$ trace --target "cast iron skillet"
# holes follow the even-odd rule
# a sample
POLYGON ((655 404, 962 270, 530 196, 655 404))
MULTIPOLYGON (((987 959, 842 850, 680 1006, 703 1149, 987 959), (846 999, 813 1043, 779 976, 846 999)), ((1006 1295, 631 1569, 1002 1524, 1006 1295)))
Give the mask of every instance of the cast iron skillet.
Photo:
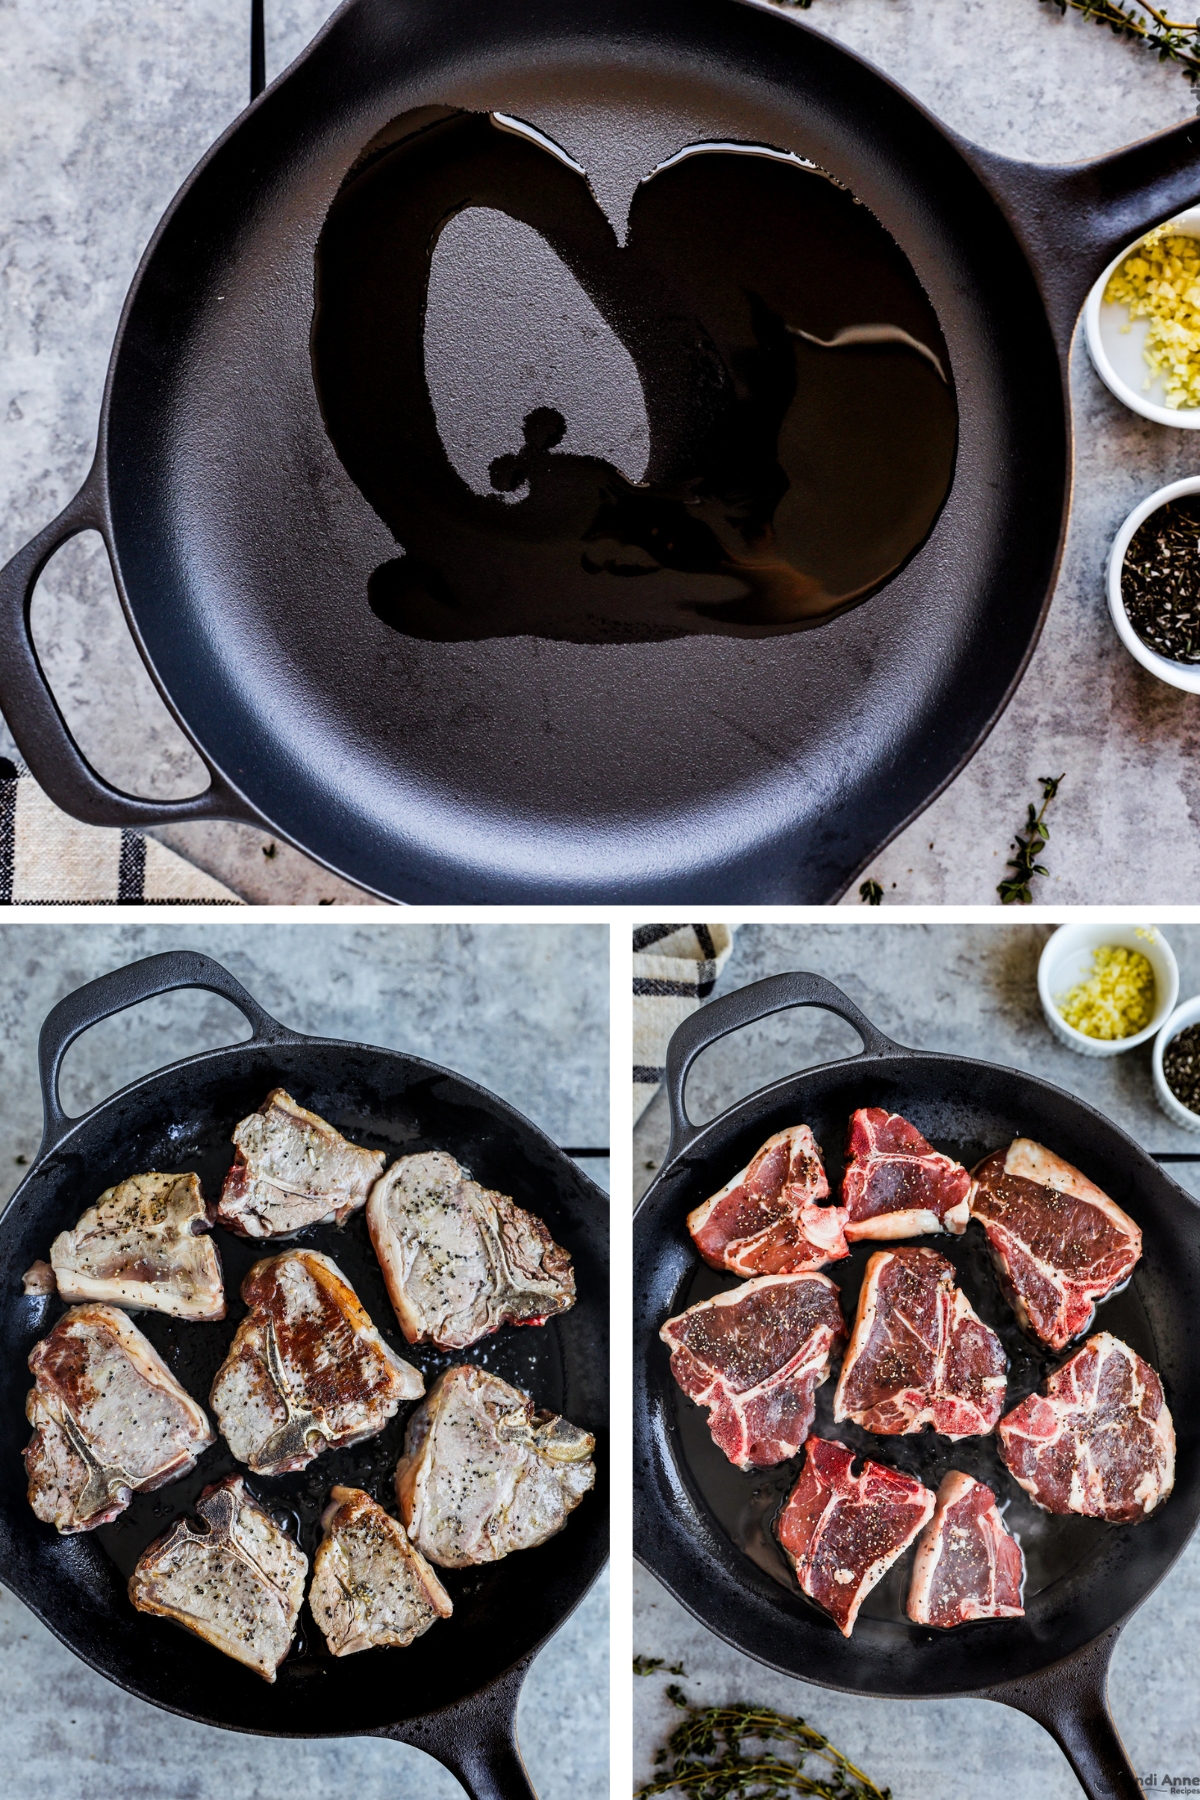
MULTIPOLYGON (((960 770, 1002 711, 1026 665, 1045 614, 1064 542, 1071 470, 1067 367, 1072 330, 1088 287, 1119 248, 1200 196, 1200 127, 1193 122, 1092 164, 1045 169, 995 156, 960 140, 864 61, 779 12, 733 0, 347 0, 302 58, 237 120, 185 184, 153 237, 124 310, 105 391, 95 463, 79 494, 0 576, 0 704, 32 772, 58 805, 91 823, 134 827, 215 817, 251 820, 379 895, 413 902, 827 901, 960 770), (331 202, 361 150, 397 117, 425 106, 507 114, 533 124, 584 168, 611 218, 618 216, 637 182, 688 143, 762 143, 815 160, 868 205, 907 255, 939 318, 960 409, 956 477, 931 537, 880 595, 816 629, 759 639, 700 635, 667 642, 580 644, 519 636, 434 644, 398 634, 368 609, 368 581, 397 545, 343 468, 323 425, 311 371, 315 247, 331 202), (211 771, 204 793, 172 803, 131 798, 96 776, 70 738, 28 635, 30 591, 55 548, 88 527, 103 532, 132 634, 162 694, 211 771)), ((458 429, 470 440, 474 406, 528 350, 529 321, 520 310, 499 329, 494 352, 464 349, 458 429)), ((521 191, 500 203, 521 216, 521 191)))
MULTIPOLYGON (((455 1614, 413 1647, 332 1659, 305 1606, 298 1643, 272 1686, 178 1628, 133 1611, 124 1584, 136 1557, 210 1481, 236 1468, 221 1439, 186 1480, 138 1497, 120 1521, 91 1533, 65 1538, 36 1519, 27 1502, 20 1451, 26 1441, 27 1354, 63 1309, 57 1298, 22 1296, 22 1273, 108 1184, 141 1169, 196 1169, 211 1197, 231 1159, 230 1130, 277 1083, 363 1144, 397 1154, 440 1145, 542 1216, 576 1261, 576 1307, 544 1328, 502 1331, 466 1353, 594 1432, 607 1429, 607 1226, 605 1197, 553 1143, 509 1105, 458 1075, 398 1051, 297 1034, 273 1020, 219 964, 198 953, 180 951, 149 957, 83 986, 49 1012, 38 1045, 46 1129, 38 1155, 0 1223, 0 1580, 89 1665, 141 1699, 208 1724, 267 1735, 299 1737, 374 1735, 414 1744, 445 1763, 477 1800, 530 1800, 532 1792, 516 1742, 514 1713, 531 1658, 585 1595, 606 1556, 607 1510, 604 1477, 554 1540, 488 1567, 446 1574, 455 1614), (64 1051, 88 1026, 154 995, 183 987, 205 988, 232 1001, 253 1028, 246 1042, 194 1055, 137 1081, 76 1120, 62 1113, 56 1083, 64 1051)), ((319 1539, 319 1513, 335 1481, 363 1486, 387 1504, 408 1406, 378 1439, 321 1457, 299 1475, 249 1479, 250 1487, 298 1531, 310 1558, 319 1539)), ((136 1321, 201 1404, 245 1307, 238 1297, 241 1276, 265 1250, 217 1231, 230 1316, 218 1325, 187 1324, 140 1312, 136 1321)), ((317 1227, 293 1240, 332 1254, 390 1343, 431 1377, 460 1358, 404 1346, 360 1215, 342 1231, 317 1227)))
MULTIPOLYGON (((1134 1800, 1142 1791, 1120 1743, 1107 1706, 1107 1668, 1121 1628, 1183 1551, 1200 1513, 1200 1215, 1193 1201, 1123 1132, 1082 1101, 1029 1074, 959 1057, 911 1050, 888 1040, 833 984, 811 973, 790 973, 760 981, 702 1009, 674 1032, 666 1063, 672 1132, 668 1156, 636 1215, 634 1269, 635 1542, 641 1560, 698 1619, 736 1648, 788 1674, 842 1691, 898 1697, 967 1695, 1011 1704, 1044 1724, 1062 1746, 1090 1800, 1134 1800), (738 1475, 710 1445, 700 1412, 676 1389, 658 1329, 667 1316, 735 1279, 697 1275, 699 1259, 685 1229, 686 1212, 722 1185, 774 1130, 808 1121, 823 1147, 835 1193, 847 1117, 862 1104, 902 1111, 939 1147, 971 1163, 1020 1134, 1031 1135, 1083 1169, 1133 1215, 1144 1231, 1144 1254, 1126 1290, 1100 1305, 1096 1329, 1111 1329, 1159 1369, 1179 1439, 1175 1492, 1150 1518, 1128 1528, 1038 1514, 1007 1475, 990 1441, 875 1436, 832 1420, 832 1380, 818 1392, 817 1430, 934 1484, 952 1466, 989 1481, 1020 1527, 1029 1566, 1024 1619, 980 1623, 943 1634, 912 1625, 902 1613, 911 1556, 905 1556, 868 1600, 849 1641, 807 1602, 771 1553, 770 1512, 795 1479, 801 1459, 767 1478, 766 1512, 758 1478, 738 1475), (774 1082, 699 1129, 686 1116, 683 1083, 697 1053, 723 1035, 775 1011, 812 1004, 844 1018, 863 1039, 862 1054, 774 1082)), ((971 1303, 1003 1337, 1010 1355, 1009 1403, 1023 1397, 1060 1358, 1041 1358, 1015 1325, 988 1270, 978 1226, 963 1237, 926 1239, 954 1261, 971 1303)), ((843 1288, 843 1309, 850 1318, 870 1243, 825 1271, 843 1288)))

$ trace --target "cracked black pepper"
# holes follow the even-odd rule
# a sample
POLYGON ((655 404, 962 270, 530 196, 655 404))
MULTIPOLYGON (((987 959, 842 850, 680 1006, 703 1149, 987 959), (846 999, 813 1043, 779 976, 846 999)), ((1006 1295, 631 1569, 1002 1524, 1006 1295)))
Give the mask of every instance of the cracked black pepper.
POLYGON ((1121 595, 1131 625, 1142 642, 1162 656, 1183 663, 1200 663, 1200 496, 1191 496, 1168 502, 1154 511, 1136 530, 1127 549, 1121 574, 1121 595))
POLYGON ((1200 1115, 1200 1025, 1192 1025, 1180 1032, 1165 1049, 1163 1056, 1163 1072, 1167 1085, 1181 1104, 1200 1115))

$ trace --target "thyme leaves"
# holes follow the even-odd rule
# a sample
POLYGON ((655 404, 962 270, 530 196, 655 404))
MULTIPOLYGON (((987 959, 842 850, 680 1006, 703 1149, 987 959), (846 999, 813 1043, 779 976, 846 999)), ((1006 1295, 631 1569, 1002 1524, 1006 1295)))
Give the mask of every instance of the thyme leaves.
POLYGON ((635 1675, 646 1676, 665 1668, 668 1673, 682 1675, 686 1673, 681 1663, 666 1666, 664 1659, 647 1657, 639 1654, 633 1657, 633 1671, 635 1675))
POLYGON ((890 1789, 880 1788, 807 1721, 765 1708, 746 1705, 695 1707, 677 1686, 667 1688, 667 1696, 686 1714, 655 1759, 663 1773, 636 1792, 636 1800, 676 1790, 703 1800, 765 1800, 769 1797, 813 1796, 820 1800, 891 1800, 890 1789), (775 1744, 790 1749, 796 1760, 787 1760, 774 1750, 775 1744))
POLYGON ((861 902, 868 905, 877 906, 882 903, 883 895, 882 885, 876 879, 869 879, 861 883, 858 891, 861 902))
POLYGON ((1033 877, 1048 875, 1048 869, 1036 860, 1046 847, 1051 832, 1045 818, 1047 808, 1065 777, 1065 773, 1056 778, 1039 777, 1043 795, 1041 809, 1036 811, 1033 802, 1028 803, 1025 833, 1017 833, 1014 843, 1016 855, 1005 865, 1015 873, 998 884, 997 891, 1002 904, 1032 904, 1030 882, 1033 877))

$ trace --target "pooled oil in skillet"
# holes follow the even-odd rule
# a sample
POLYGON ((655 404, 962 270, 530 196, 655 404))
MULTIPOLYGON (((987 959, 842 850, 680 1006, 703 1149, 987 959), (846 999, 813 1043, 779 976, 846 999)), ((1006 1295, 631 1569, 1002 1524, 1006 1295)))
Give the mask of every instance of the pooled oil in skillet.
MULTIPOLYGON (((995 1435, 950 1441, 926 1428, 912 1435, 880 1436, 832 1415, 840 1358, 817 1393, 813 1435, 842 1441, 857 1454, 903 1470, 935 1491, 944 1475, 955 1467, 986 1483, 996 1495, 1008 1529, 1019 1539, 1026 1561, 1025 1603, 1089 1560, 1114 1531, 1137 1531, 1137 1525, 1114 1527, 1096 1519, 1051 1515, 1037 1507, 1004 1467, 995 1435)), ((802 1468, 805 1453, 775 1468, 752 1473, 738 1471, 712 1442, 704 1412, 671 1383, 681 1456, 694 1490, 737 1547, 774 1580, 808 1606, 774 1534, 773 1525, 802 1468)), ((1045 1352, 1022 1331, 1001 1294, 982 1228, 973 1221, 964 1236, 938 1235, 909 1240, 933 1249, 955 1265, 960 1285, 980 1318, 1000 1336, 1009 1360, 1005 1411, 1027 1396, 1069 1355, 1045 1352)), ((1138 1293, 1136 1268, 1131 1282, 1099 1304, 1091 1331, 1110 1330, 1154 1365, 1157 1359, 1153 1329, 1138 1293)), ((859 1617, 897 1622, 920 1634, 904 1613, 913 1552, 904 1554, 864 1600, 859 1617)), ((837 1284, 848 1331, 852 1326, 868 1257, 889 1245, 864 1241, 854 1246, 849 1257, 820 1271, 837 1284)), ((680 1294, 675 1312, 738 1285, 738 1281, 699 1264, 680 1294)), ((968 1150, 940 1140, 934 1146, 971 1164, 978 1160, 978 1145, 968 1150)), ((826 1164, 835 1196, 840 1175, 840 1162, 830 1156, 826 1164)))
POLYGON ((951 486, 958 422, 945 344, 929 301, 894 239, 846 189, 797 157, 763 145, 695 144, 646 174, 634 194, 623 239, 597 204, 583 168, 534 129, 496 115, 428 108, 398 119, 366 147, 335 198, 318 243, 311 361, 325 425, 342 463, 402 549, 370 578, 369 603, 379 619, 412 637, 452 641, 524 634, 589 643, 659 640, 706 632, 758 637, 817 625, 878 591, 925 541, 951 486))

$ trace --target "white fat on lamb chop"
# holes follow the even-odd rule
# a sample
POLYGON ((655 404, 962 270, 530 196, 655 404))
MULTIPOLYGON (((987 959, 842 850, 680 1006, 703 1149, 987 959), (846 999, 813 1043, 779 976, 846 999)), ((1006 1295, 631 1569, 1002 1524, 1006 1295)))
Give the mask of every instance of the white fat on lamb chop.
MULTIPOLYGON (((196 1174, 147 1172, 129 1178, 105 1190, 72 1229, 60 1233, 51 1246, 50 1260, 57 1292, 68 1303, 98 1301, 136 1309, 152 1310, 191 1321, 217 1321, 226 1315, 221 1266, 210 1232, 212 1223, 196 1174)), ((38 1265, 26 1277, 27 1292, 31 1278, 38 1265)))
POLYGON ((204 1412, 176 1380, 155 1349, 122 1310, 94 1302, 68 1310, 30 1353, 29 1366, 36 1379, 25 1409, 34 1433, 24 1452, 30 1503, 37 1516, 65 1535, 90 1530, 113 1520, 128 1506, 134 1492, 153 1490, 188 1473, 217 1436, 204 1412))
POLYGON ((561 1529, 595 1481, 592 1435, 549 1411, 538 1412, 528 1396, 489 1372, 467 1364, 445 1371, 408 1423, 404 1453, 396 1468, 396 1497, 410 1537, 427 1559, 448 1568, 496 1561, 513 1551, 538 1546, 561 1529))
POLYGON ((442 1349, 462 1349, 505 1324, 539 1324, 575 1304, 574 1274, 568 1253, 555 1243, 543 1221, 504 1195, 481 1187, 447 1152, 431 1151, 399 1158, 373 1186, 367 1206, 367 1225, 402 1332, 409 1343, 431 1342, 442 1349))
POLYGON ((406 1647, 438 1620, 452 1615, 452 1603, 430 1565, 410 1541, 404 1527, 363 1490, 335 1485, 322 1520, 325 1535, 316 1552, 309 1603, 332 1655, 341 1657, 379 1646, 406 1647))
POLYGON ((317 1224, 343 1224, 346 1218, 365 1205, 370 1187, 382 1171, 386 1156, 354 1145, 323 1119, 302 1107, 279 1087, 269 1093, 259 1109, 239 1122, 231 1136, 238 1152, 223 1184, 216 1221, 239 1236, 282 1239, 317 1224))

